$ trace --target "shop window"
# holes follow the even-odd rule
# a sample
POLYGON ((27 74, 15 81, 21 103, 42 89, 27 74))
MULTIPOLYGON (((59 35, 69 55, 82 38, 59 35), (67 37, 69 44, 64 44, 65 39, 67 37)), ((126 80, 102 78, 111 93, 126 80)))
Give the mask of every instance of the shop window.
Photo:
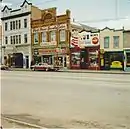
POLYGON ((124 56, 123 53, 110 53, 109 58, 110 56, 110 68, 123 68, 124 61, 123 60, 124 56))
POLYGON ((113 36, 113 48, 119 48, 119 36, 113 36))
POLYGON ((66 41, 66 31, 64 30, 60 30, 60 42, 62 42, 66 41))
POLYGON ((92 51, 94 52, 89 52, 89 66, 92 67, 98 67, 99 64, 98 59, 98 55, 97 51, 92 51))
POLYGON ((56 41, 56 31, 54 30, 52 31, 50 31, 50 40, 51 42, 56 41))
POLYGON ((109 48, 109 39, 111 38, 107 37, 104 37, 104 48, 109 48))
POLYGON ((34 34, 34 44, 38 44, 39 40, 38 41, 39 36, 38 38, 38 32, 37 32, 35 33, 34 34))
POLYGON ((72 67, 80 67, 80 52, 73 52, 71 55, 71 63, 72 67))
POLYGON ((42 32, 42 43, 47 42, 47 33, 46 32, 42 32))
POLYGON ((126 53, 127 61, 126 66, 129 67, 130 67, 130 53, 126 53))

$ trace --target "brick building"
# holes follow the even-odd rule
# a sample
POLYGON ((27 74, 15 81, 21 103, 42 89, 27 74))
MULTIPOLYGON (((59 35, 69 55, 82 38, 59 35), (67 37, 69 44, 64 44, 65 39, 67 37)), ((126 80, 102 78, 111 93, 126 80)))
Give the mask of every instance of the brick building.
POLYGON ((70 11, 66 9, 66 13, 62 15, 57 16, 56 8, 48 8, 50 9, 41 10, 41 18, 36 20, 32 20, 31 23, 32 21, 32 55, 34 59, 35 63, 39 63, 39 62, 51 64, 55 65, 59 65, 63 67, 69 67, 69 50, 70 32, 70 11))

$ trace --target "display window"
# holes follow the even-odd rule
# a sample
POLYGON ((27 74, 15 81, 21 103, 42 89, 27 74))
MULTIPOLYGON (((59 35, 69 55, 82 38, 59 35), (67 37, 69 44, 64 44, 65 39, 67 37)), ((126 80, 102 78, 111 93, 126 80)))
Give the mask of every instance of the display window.
POLYGON ((72 67, 80 67, 80 52, 73 52, 71 55, 71 63, 72 67))
POLYGON ((89 52, 89 67, 98 67, 99 65, 97 52, 95 51, 93 52, 89 52))
POLYGON ((126 53, 126 59, 127 59, 126 63, 126 67, 130 67, 130 53, 126 53))

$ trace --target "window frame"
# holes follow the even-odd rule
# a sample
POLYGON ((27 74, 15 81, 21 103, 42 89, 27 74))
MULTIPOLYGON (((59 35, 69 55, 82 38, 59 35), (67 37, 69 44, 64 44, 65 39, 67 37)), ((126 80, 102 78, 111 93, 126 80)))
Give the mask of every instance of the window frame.
POLYGON ((113 36, 113 48, 119 48, 119 40, 120 40, 120 36, 113 36), (117 42, 115 42, 118 39, 118 45, 117 45, 117 42), (116 45, 117 45, 117 46, 116 45))
POLYGON ((66 41, 66 30, 64 29, 59 30, 59 40, 60 40, 60 42, 65 42, 66 41), (64 32, 64 36, 63 36, 63 33, 60 32, 64 32), (62 37, 62 38, 61 38, 62 37), (64 37, 64 38, 63 38, 64 37))
POLYGON ((21 29, 21 20, 18 20, 18 28, 21 29))
POLYGON ((5 44, 8 44, 8 38, 9 37, 5 36, 5 44))
POLYGON ((24 28, 27 28, 27 18, 25 18, 24 21, 24 28))
POLYGON ((44 31, 42 32, 41 33, 41 41, 42 43, 47 42, 47 33, 48 32, 44 31), (44 42, 43 39, 43 34, 45 34, 44 38, 45 40, 44 42))
POLYGON ((109 36, 105 36, 104 39, 104 49, 106 49, 110 47, 110 37, 109 36), (106 38, 108 41, 106 43, 106 38), (107 44, 107 45, 106 46, 106 44, 107 44))
POLYGON ((33 41, 34 39, 33 44, 35 45, 39 43, 39 34, 40 33, 36 32, 34 33, 33 34, 33 41), (35 38, 37 38, 37 42, 35 42, 35 38), (35 37, 36 36, 38 37, 35 37))
POLYGON ((49 32, 49 41, 52 42, 53 42, 57 40, 56 31, 57 30, 53 30, 49 32), (52 40, 53 36, 55 36, 55 40, 52 40), (55 32, 55 35, 51 35, 54 33, 51 32, 55 32))
POLYGON ((9 23, 5 22, 5 31, 9 30, 8 29, 8 24, 9 23))
POLYGON ((10 25, 10 30, 13 30, 13 22, 11 20, 10 25))
POLYGON ((16 44, 18 44, 19 43, 18 36, 17 34, 16 36, 16 44))
POLYGON ((27 43, 28 41, 28 35, 26 34, 24 34, 24 43, 27 43))
POLYGON ((13 21, 13 30, 15 30, 15 21, 13 21))
POLYGON ((18 43, 21 44, 21 35, 19 35, 18 38, 18 43))
POLYGON ((10 44, 13 44, 13 36, 10 36, 10 44))

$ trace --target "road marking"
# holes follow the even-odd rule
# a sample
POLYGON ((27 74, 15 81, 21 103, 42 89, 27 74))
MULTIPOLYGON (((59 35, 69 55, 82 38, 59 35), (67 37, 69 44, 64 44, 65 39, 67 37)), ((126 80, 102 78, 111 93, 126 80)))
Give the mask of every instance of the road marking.
POLYGON ((45 127, 34 124, 32 124, 25 122, 14 119, 3 116, 2 115, 3 119, 4 119, 8 121, 12 122, 26 126, 28 126, 34 128, 48 129, 49 128, 45 128, 45 127))

